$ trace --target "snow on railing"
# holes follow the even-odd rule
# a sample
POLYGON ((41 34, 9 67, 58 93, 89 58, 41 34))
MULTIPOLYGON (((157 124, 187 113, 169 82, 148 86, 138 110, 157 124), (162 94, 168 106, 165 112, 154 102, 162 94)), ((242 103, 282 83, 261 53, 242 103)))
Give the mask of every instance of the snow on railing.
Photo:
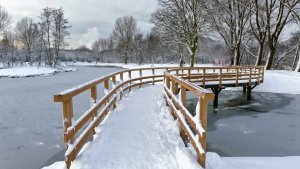
MULTIPOLYGON (((178 119, 180 126, 181 136, 184 141, 187 137, 191 143, 197 154, 200 165, 205 168, 206 137, 207 121, 207 112, 208 100, 212 100, 215 96, 211 92, 207 90, 194 85, 191 83, 175 75, 165 72, 165 83, 164 87, 165 91, 166 104, 170 107, 172 114, 176 120, 178 119), (186 107, 186 92, 187 90, 198 97, 199 101, 198 102, 202 105, 196 107, 196 112, 197 112, 195 116, 192 116, 191 112, 188 111, 186 107), (177 97, 177 93, 179 96, 177 97)), ((178 76, 178 71, 175 72, 178 76)))
POLYGON ((70 168, 71 163, 76 157, 78 153, 91 135, 95 134, 96 132, 95 128, 105 119, 110 109, 116 107, 116 103, 118 99, 122 99, 122 95, 126 92, 137 86, 141 87, 142 85, 147 84, 152 84, 163 81, 163 72, 168 69, 165 67, 158 68, 145 68, 124 70, 110 74, 101 78, 93 80, 55 95, 54 96, 54 102, 62 102, 63 106, 64 141, 67 149, 65 156, 65 160, 68 168, 70 168), (90 108, 81 116, 76 120, 73 117, 73 97, 74 97, 88 90, 90 90, 90 108), (97 87, 102 86, 99 84, 103 84, 104 95, 99 101, 97 98, 97 87), (152 69, 161 70, 161 74, 157 73, 156 75, 152 69), (76 138, 74 137, 79 136, 76 138))
POLYGON ((213 94, 209 91, 198 86, 200 85, 203 87, 212 83, 221 85, 227 81, 238 84, 239 82, 244 81, 251 83, 255 81, 258 83, 262 82, 264 73, 263 67, 247 66, 245 67, 196 67, 192 68, 186 67, 167 67, 145 68, 131 69, 119 71, 91 81, 54 95, 54 102, 62 102, 63 108, 64 140, 67 150, 65 154, 67 167, 70 168, 71 162, 76 158, 77 154, 90 136, 96 133, 96 128, 106 117, 111 108, 115 108, 118 97, 120 100, 126 91, 130 92, 133 87, 140 87, 145 84, 154 84, 158 82, 165 81, 165 93, 167 102, 172 108, 174 117, 178 117, 182 130, 181 135, 183 139, 187 136, 196 150, 200 163, 203 167, 205 164, 207 113, 207 102, 213 98, 213 94), (90 99, 91 107, 80 117, 76 121, 73 117, 73 97, 90 90, 90 99), (186 91, 189 91, 199 97, 199 101, 196 112, 196 116, 192 116, 186 107, 186 91), (101 99, 97 99, 97 87, 102 86, 99 84, 103 84, 104 91, 104 95, 101 99), (186 119, 190 123, 186 124, 186 119))

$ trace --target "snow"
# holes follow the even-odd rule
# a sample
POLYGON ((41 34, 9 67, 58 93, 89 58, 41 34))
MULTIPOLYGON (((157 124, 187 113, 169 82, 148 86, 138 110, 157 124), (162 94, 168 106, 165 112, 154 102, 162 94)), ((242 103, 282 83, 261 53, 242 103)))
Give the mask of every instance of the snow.
POLYGON ((296 94, 300 94, 300 73, 298 72, 282 70, 278 71, 278 70, 265 71, 264 82, 256 87, 255 87, 253 91, 260 92, 268 92, 277 93, 296 94))
MULTIPOLYGON (((126 64, 122 63, 111 63, 89 62, 66 62, 63 64, 67 65, 78 66, 95 66, 112 67, 118 67, 128 69, 139 68, 143 68, 160 67, 177 67, 180 65, 178 64, 143 64, 139 65, 134 63, 130 63, 126 64)), ((198 67, 202 66, 204 67, 213 66, 213 64, 196 64, 193 66, 198 67)), ((188 66, 190 65, 185 65, 188 66)))
POLYGON ((279 157, 221 157, 217 154, 208 152, 210 153, 207 153, 207 169, 299 169, 300 163, 300 158, 299 156, 279 157))
POLYGON ((75 71, 77 69, 71 68, 57 68, 43 67, 27 66, 25 67, 20 67, 10 68, 0 69, 0 77, 24 77, 41 76, 52 75, 56 73, 61 72, 75 71))

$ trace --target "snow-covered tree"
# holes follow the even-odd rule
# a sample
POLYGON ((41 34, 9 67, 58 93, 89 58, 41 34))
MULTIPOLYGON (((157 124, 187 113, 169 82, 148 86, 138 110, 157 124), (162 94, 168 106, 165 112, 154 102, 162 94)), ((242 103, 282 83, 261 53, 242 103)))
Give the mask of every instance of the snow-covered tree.
POLYGON ((158 0, 158 7, 157 12, 153 13, 151 21, 155 24, 156 29, 164 35, 164 41, 174 45, 181 44, 186 47, 190 54, 190 66, 193 67, 195 62, 195 57, 198 46, 199 37, 205 35, 208 28, 208 19, 206 10, 207 6, 207 0, 158 0))
POLYGON ((19 42, 22 46, 22 47, 26 52, 25 58, 25 62, 32 62, 32 56, 33 50, 37 42, 39 34, 38 31, 37 24, 33 22, 33 20, 32 18, 24 17, 18 22, 17 23, 15 28, 16 36, 19 42))
POLYGON ((4 32, 10 23, 10 18, 7 11, 0 5, 0 36, 3 32, 4 34, 4 32))
POLYGON ((123 56, 124 62, 126 65, 128 62, 129 56, 128 56, 132 49, 133 45, 134 38, 136 33, 137 33, 137 24, 135 19, 131 16, 123 16, 125 17, 117 18, 116 20, 113 32, 113 35, 116 46, 116 48, 120 50, 123 56))

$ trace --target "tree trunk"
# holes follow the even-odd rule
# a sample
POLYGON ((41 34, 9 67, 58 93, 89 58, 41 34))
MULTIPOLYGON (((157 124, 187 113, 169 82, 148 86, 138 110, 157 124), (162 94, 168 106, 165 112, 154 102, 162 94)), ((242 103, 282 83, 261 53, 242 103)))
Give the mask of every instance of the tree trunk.
POLYGON ((274 57, 276 51, 275 47, 270 47, 270 50, 268 56, 267 62, 265 66, 265 68, 266 70, 270 70, 272 66, 274 57))
POLYGON ((261 64, 263 56, 264 47, 263 43, 260 43, 259 49, 258 52, 256 61, 255 65, 258 66, 260 66, 262 63, 261 64))
POLYGON ((300 72, 300 61, 299 52, 297 50, 298 56, 298 63, 296 68, 295 69, 296 72, 300 72))
POLYGON ((127 64, 128 62, 128 56, 126 50, 124 53, 124 63, 127 64))
POLYGON ((234 53, 234 64, 235 66, 240 65, 240 47, 237 47, 234 53))

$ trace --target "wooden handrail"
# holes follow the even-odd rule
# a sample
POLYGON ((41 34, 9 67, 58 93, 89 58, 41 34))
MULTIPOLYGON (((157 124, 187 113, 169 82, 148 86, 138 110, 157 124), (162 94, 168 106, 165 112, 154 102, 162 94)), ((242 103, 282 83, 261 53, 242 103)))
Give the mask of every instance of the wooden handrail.
POLYGON ((207 120, 207 111, 208 101, 214 99, 214 94, 210 91, 195 85, 175 75, 165 72, 165 87, 164 85, 166 102, 171 109, 173 115, 179 122, 181 130, 181 135, 184 139, 186 134, 191 143, 197 153, 198 161, 202 167, 205 167, 206 138, 207 120), (186 100, 186 94, 184 93, 188 90, 199 98, 199 103, 200 107, 197 106, 196 112, 199 112, 199 117, 193 117, 191 113, 187 109, 185 104, 186 100), (178 99, 176 95, 180 93, 180 98, 178 99), (196 135, 192 132, 191 127, 195 131, 196 135), (179 88, 180 92, 177 92, 179 88))
POLYGON ((212 100, 214 96, 209 90, 199 87, 200 86, 210 85, 206 82, 213 82, 220 86, 226 81, 240 82, 246 79, 249 83, 253 82, 262 83, 264 76, 264 68, 259 66, 228 66, 224 67, 167 67, 145 68, 130 69, 122 70, 88 82, 73 88, 54 95, 54 102, 62 102, 63 108, 64 139, 67 150, 65 154, 67 167, 68 169, 89 136, 95 133, 95 127, 104 119, 111 109, 115 108, 118 98, 122 99, 124 92, 129 91, 133 88, 138 86, 140 87, 145 84, 154 84, 158 82, 164 81, 165 85, 165 94, 167 103, 170 107, 174 116, 178 119, 181 126, 181 135, 183 139, 187 135, 198 155, 198 160, 201 165, 205 167, 206 134, 207 120, 207 106, 208 100, 212 100), (76 122, 73 118, 73 98, 82 93, 90 90, 91 106, 76 122), (200 115, 199 120, 195 120, 191 115, 186 108, 186 90, 194 94, 199 98, 199 105, 201 105, 199 109, 200 115), (103 83, 105 94, 102 98, 97 95, 97 86, 103 83), (174 96, 180 91, 181 101, 174 96), (198 136, 195 136, 190 127, 195 131, 198 136), (185 125, 187 120, 190 125, 185 125))

